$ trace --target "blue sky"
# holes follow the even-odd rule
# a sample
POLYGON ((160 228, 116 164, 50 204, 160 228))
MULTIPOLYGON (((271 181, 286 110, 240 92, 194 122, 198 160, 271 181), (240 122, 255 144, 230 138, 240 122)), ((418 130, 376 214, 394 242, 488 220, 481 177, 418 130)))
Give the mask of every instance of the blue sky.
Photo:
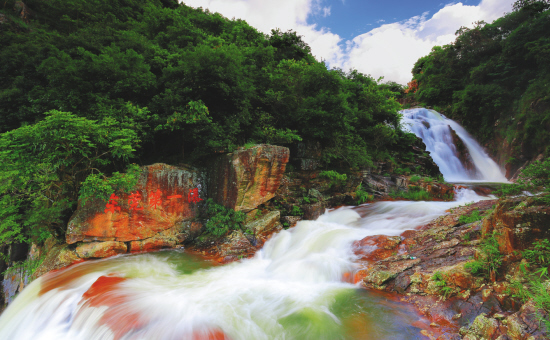
MULTIPOLYGON (((391 0, 347 0, 343 1, 335 1, 327 2, 325 8, 330 8, 330 14, 325 16, 323 12, 310 16, 307 21, 310 24, 315 24, 325 27, 329 27, 332 32, 337 34, 344 39, 350 39, 356 36, 369 31, 384 24, 406 20, 414 16, 427 12, 432 14, 437 12, 448 4, 453 2, 438 0, 419 0, 413 1, 391 0)), ((461 3, 479 6, 480 0, 466 0, 461 3)))
POLYGON ((404 85, 412 78, 411 69, 418 58, 428 54, 433 46, 447 44, 455 40, 454 33, 462 26, 471 26, 473 22, 482 20, 490 22, 510 11, 514 0, 465 0, 459 1, 437 0, 265 0, 182 0, 189 6, 207 8, 211 11, 220 13, 226 17, 243 19, 256 28, 266 33, 277 27, 282 30, 292 29, 303 36, 303 40, 312 48, 312 52, 317 58, 325 61, 329 67, 337 67, 345 70, 356 69, 375 78, 384 77, 384 81, 395 81, 404 85))

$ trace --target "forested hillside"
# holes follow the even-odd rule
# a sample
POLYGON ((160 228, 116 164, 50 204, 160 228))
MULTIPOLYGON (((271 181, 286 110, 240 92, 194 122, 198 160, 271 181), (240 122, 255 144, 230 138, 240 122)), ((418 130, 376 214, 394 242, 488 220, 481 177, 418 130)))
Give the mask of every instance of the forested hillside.
POLYGON ((132 170, 128 175, 119 174, 131 163, 146 164, 161 161, 174 164, 186 162, 196 165, 213 154, 227 152, 249 143, 287 144, 301 140, 321 143, 324 166, 355 168, 368 165, 377 160, 392 161, 403 145, 409 145, 412 137, 398 130, 400 105, 395 101, 391 86, 379 84, 370 77, 355 71, 330 70, 312 56, 310 49, 295 32, 273 31, 267 36, 240 20, 230 20, 216 13, 180 5, 174 0, 29 0, 1 2, 0 7, 0 158, 0 246, 15 241, 42 240, 51 234, 63 235, 66 222, 75 209, 78 197, 130 187, 132 170), (82 189, 82 183, 88 178, 88 186, 82 189))
POLYGON ((418 60, 413 69, 413 84, 417 85, 416 99, 426 105, 430 105, 462 123, 465 127, 488 145, 494 155, 499 157, 500 163, 507 162, 508 175, 512 175, 517 169, 540 154, 547 156, 550 150, 550 0, 520 0, 514 3, 513 11, 491 23, 479 22, 472 29, 461 27, 454 43, 440 47, 434 47, 429 55, 418 60))

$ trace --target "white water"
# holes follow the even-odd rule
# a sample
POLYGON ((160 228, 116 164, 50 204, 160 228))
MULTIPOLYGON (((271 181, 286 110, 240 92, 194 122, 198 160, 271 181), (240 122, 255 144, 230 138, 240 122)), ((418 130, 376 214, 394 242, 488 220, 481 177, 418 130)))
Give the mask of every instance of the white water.
POLYGON ((484 152, 482 147, 457 123, 447 118, 435 111, 422 108, 401 111, 405 127, 423 140, 426 145, 426 149, 430 154, 434 161, 438 166, 445 179, 450 182, 508 182, 498 165, 484 152), (476 169, 472 173, 466 170, 456 155, 456 149, 453 143, 450 127, 452 128, 464 143, 468 150, 476 169))
MULTIPOLYGON (((351 244, 369 235, 396 235, 426 223, 456 206, 483 198, 467 188, 457 193, 455 202, 380 202, 355 209, 346 207, 324 214, 316 221, 301 221, 295 228, 275 234, 253 258, 224 266, 205 269, 182 270, 180 263, 167 255, 151 254, 124 256, 79 264, 59 273, 48 274, 35 281, 23 291, 0 317, 0 339, 65 340, 110 339, 221 339, 225 336, 232 339, 415 339, 420 337, 419 329, 410 326, 416 316, 402 312, 399 306, 383 310, 389 302, 377 303, 374 297, 357 302, 349 297, 358 292, 356 285, 346 282, 344 276, 359 269, 351 244), (93 303, 89 293, 93 284, 102 276, 118 277, 126 279, 100 292, 101 303, 93 303), (371 323, 362 333, 354 332, 358 320, 371 323), (343 303, 348 314, 336 307, 343 303), (65 278, 54 283, 59 276, 65 278)), ((471 177, 464 175, 464 168, 452 158, 447 125, 451 125, 467 146, 481 175, 476 180, 505 181, 498 168, 457 124, 428 110, 411 110, 403 112, 413 129, 423 140, 448 181, 472 181, 471 177), (423 129, 421 121, 427 121, 432 129, 423 129)))
MULTIPOLYGON (((381 202, 360 207, 368 213, 362 217, 352 208, 346 207, 324 214, 316 221, 301 221, 295 228, 279 232, 251 259, 187 274, 177 270, 176 266, 158 256, 149 255, 125 256, 76 265, 68 270, 73 271, 78 278, 39 296, 40 287, 46 283, 44 277, 35 281, 21 293, 0 318, 0 339, 72 339, 201 339, 205 339, 213 328, 221 331, 232 339, 327 339, 346 338, 340 330, 342 322, 331 309, 338 297, 355 291, 356 286, 342 281, 343 275, 357 269, 351 243, 370 235, 397 235, 408 229, 424 224, 455 206, 481 198, 471 190, 463 189, 458 193, 456 202, 381 202), (112 306, 90 306, 82 296, 99 277, 106 274, 129 278, 107 293, 114 299, 123 295, 123 301, 112 306), (124 321, 135 320, 140 325, 116 335, 124 321), (115 327, 105 319, 115 317, 115 327), (79 270, 85 274, 78 277, 79 270)), ((414 339, 414 336, 380 334, 378 338, 414 339)))

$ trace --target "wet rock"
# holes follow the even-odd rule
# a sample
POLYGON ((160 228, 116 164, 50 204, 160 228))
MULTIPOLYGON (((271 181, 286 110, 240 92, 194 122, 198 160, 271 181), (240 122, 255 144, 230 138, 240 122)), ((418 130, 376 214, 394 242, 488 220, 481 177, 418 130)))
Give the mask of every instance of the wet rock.
POLYGON ((303 214, 302 218, 305 220, 315 220, 319 217, 325 212, 326 208, 325 204, 322 202, 316 202, 318 203, 310 204, 306 204, 301 206, 302 212, 303 210, 303 214))
POLYGON ((282 223, 285 228, 287 227, 291 228, 295 226, 298 221, 302 220, 302 217, 298 216, 284 216, 280 218, 282 223))
POLYGON ((103 201, 99 199, 88 200, 85 205, 80 205, 68 224, 66 239, 67 243, 71 244, 81 241, 116 241, 123 242, 143 240, 155 236, 159 233, 170 231, 177 232, 184 221, 190 221, 198 215, 198 205, 204 194, 201 174, 197 171, 163 164, 156 164, 143 167, 136 189, 131 194, 117 193, 118 199, 111 201, 111 208, 103 201))
POLYGON ((466 146, 461 139, 453 129, 449 126, 451 133, 452 139, 455 146, 455 153, 457 157, 460 161, 465 169, 473 176, 477 173, 477 169, 466 146))
POLYGON ((218 247, 218 252, 219 256, 224 257, 234 255, 241 255, 255 250, 253 246, 245 235, 239 230, 235 230, 225 238, 224 242, 218 247))
POLYGON ((514 340, 518 339, 530 339, 537 340, 548 339, 550 334, 550 330, 546 329, 545 324, 539 320, 539 316, 548 320, 548 313, 537 308, 532 300, 531 300, 524 304, 519 311, 511 315, 506 318, 506 323, 508 327, 508 330, 506 334, 509 338, 514 340))
POLYGON ((245 225, 245 228, 251 231, 254 235, 258 235, 267 233, 271 232, 275 229, 281 229, 282 227, 280 221, 280 211, 271 211, 255 220, 250 222, 245 225))
POLYGON ((401 241, 401 236, 393 236, 377 235, 375 236, 369 236, 359 241, 355 241, 353 244, 353 249, 355 254, 361 257, 362 260, 373 261, 385 259, 391 256, 397 252, 397 248, 401 241))
POLYGON ((69 245, 65 244, 60 245, 58 244, 53 244, 53 245, 45 247, 45 257, 43 261, 33 274, 33 278, 37 278, 50 271, 64 268, 78 261, 82 261, 78 256, 75 250, 70 248, 69 245))
POLYGON ((363 280, 367 287, 372 287, 378 289, 384 289, 383 284, 389 280, 395 278, 400 273, 412 267, 421 262, 421 259, 411 260, 407 259, 403 257, 401 260, 383 263, 376 265, 370 270, 368 274, 363 280))
POLYGON ((27 272, 22 266, 17 268, 12 268, 8 269, 4 275, 3 286, 3 292, 4 300, 6 304, 10 304, 15 299, 16 295, 24 289, 31 281, 30 276, 27 272))
POLYGON ((112 241, 108 241, 104 242, 79 243, 76 249, 77 255, 81 258, 101 258, 108 257, 121 254, 126 253, 128 249, 126 244, 122 242, 112 241))
POLYGON ((479 339, 477 338, 488 339, 494 339, 499 332, 499 323, 496 319, 487 317, 487 316, 484 312, 476 317, 474 321, 467 331, 466 335, 473 339, 479 339))
POLYGON ((208 194, 216 202, 237 211, 249 211, 274 197, 281 183, 289 157, 289 148, 269 145, 257 145, 247 150, 241 149, 229 154, 218 157, 209 165, 208 194))
POLYGON ((144 252, 160 250, 160 249, 173 248, 178 244, 178 238, 171 236, 157 236, 140 241, 133 241, 129 243, 129 252, 144 252))

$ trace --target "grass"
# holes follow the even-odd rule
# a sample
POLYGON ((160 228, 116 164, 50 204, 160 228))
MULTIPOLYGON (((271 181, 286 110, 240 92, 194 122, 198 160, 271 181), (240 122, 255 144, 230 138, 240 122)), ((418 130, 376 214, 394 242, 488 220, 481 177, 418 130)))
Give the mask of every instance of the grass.
POLYGON ((463 224, 467 224, 472 223, 478 221, 482 219, 482 217, 480 214, 478 209, 476 209, 472 211, 470 215, 461 215, 459 218, 459 223, 463 224))
POLYGON ((503 257, 498 247, 499 245, 496 237, 499 234, 494 232, 491 236, 484 239, 480 244, 480 249, 481 253, 478 258, 465 264, 464 268, 468 269, 473 275, 480 276, 487 278, 495 277, 503 262, 503 257))
MULTIPOLYGON (((520 268, 526 282, 518 281, 512 283, 512 287, 517 293, 513 295, 525 302, 531 299, 537 309, 550 313, 550 291, 548 288, 550 281, 550 277, 548 271, 548 266, 550 263, 550 241, 547 239, 543 239, 534 243, 533 249, 529 249, 522 252, 523 258, 528 261, 526 265, 520 264, 520 268), (532 272, 528 273, 526 268, 532 268, 532 272)), ((550 318, 544 318, 541 314, 537 312, 537 317, 539 321, 544 323, 548 330, 550 328, 550 318)))
POLYGON ((430 194, 430 193, 421 188, 417 186, 410 186, 408 191, 394 191, 389 194, 390 197, 395 198, 400 198, 408 200, 418 201, 429 200, 433 199, 433 198, 430 194))

